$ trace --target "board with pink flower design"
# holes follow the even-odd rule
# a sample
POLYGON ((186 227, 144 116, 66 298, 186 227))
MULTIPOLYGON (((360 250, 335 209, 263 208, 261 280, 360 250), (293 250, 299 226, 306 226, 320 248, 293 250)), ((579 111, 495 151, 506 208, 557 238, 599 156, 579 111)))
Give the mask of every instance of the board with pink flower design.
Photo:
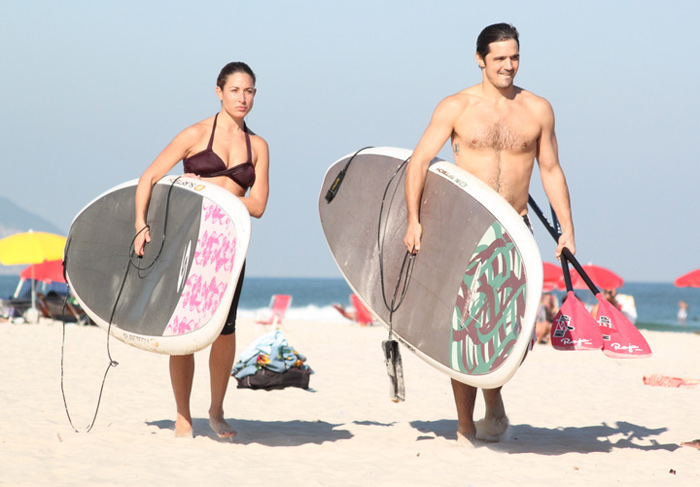
POLYGON ((71 226, 64 256, 67 281, 80 305, 95 322, 123 342, 145 350, 172 355, 190 354, 211 344, 220 333, 228 313, 249 244, 251 228, 249 213, 238 197, 220 187, 206 181, 183 177, 167 176, 154 186, 147 218, 152 238, 143 257, 134 256, 133 250, 136 179, 106 191, 78 213, 71 226))

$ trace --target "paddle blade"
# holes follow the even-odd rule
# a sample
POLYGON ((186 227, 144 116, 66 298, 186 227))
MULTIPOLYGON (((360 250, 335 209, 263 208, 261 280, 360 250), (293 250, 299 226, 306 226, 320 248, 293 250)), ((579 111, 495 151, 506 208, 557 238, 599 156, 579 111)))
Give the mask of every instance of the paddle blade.
POLYGON ((598 324, 591 314, 575 296, 573 291, 568 291, 567 297, 553 321, 550 334, 552 346, 558 350, 600 350, 603 346, 603 341, 598 324))
POLYGON ((595 296, 599 304, 596 319, 600 327, 604 342, 603 349, 604 354, 610 357, 617 358, 643 358, 651 356, 652 352, 648 344, 637 328, 612 304, 599 293, 595 296))

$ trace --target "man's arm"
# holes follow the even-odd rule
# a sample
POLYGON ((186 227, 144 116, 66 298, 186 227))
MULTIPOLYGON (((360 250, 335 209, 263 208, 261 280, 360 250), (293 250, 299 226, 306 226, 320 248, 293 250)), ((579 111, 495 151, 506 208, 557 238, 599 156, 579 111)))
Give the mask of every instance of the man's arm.
POLYGON ((422 227, 419 219, 420 203, 430 162, 442 148, 452 134, 456 117, 459 112, 458 102, 452 97, 448 97, 441 102, 435 110, 429 124, 414 150, 406 170, 405 189, 405 195, 407 207, 407 229, 404 242, 410 252, 415 253, 419 251, 422 234, 422 227))
POLYGON ((556 214, 561 226, 562 234, 559 239, 558 245, 555 253, 558 259, 564 247, 575 253, 575 241, 573 221, 571 212, 570 197, 567 182, 558 158, 558 149, 554 126, 554 114, 552 108, 546 100, 542 100, 542 105, 540 109, 543 129, 539 140, 537 156, 543 187, 550 203, 556 214))

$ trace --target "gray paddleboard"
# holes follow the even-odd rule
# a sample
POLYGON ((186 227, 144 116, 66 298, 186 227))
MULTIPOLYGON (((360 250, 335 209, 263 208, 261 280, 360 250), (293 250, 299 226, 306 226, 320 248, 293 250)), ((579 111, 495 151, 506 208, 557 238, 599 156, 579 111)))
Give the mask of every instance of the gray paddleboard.
POLYGON ((152 239, 141 259, 133 255, 136 179, 109 190, 95 199, 78 214, 71 225, 64 257, 67 281, 84 310, 99 325, 121 341, 148 351, 177 355, 193 353, 212 343, 220 333, 226 319, 250 240, 250 217, 247 210, 237 197, 216 185, 200 180, 167 176, 154 186, 147 219, 152 239))
POLYGON ((528 227, 510 205, 490 187, 457 166, 437 159, 431 164, 421 203, 422 243, 420 253, 414 258, 410 278, 404 292, 397 284, 406 273, 410 260, 403 242, 406 226, 403 164, 411 155, 411 151, 395 148, 372 148, 344 157, 330 167, 323 183, 319 200, 319 212, 325 236, 336 263, 350 286, 381 323, 388 327, 391 319, 393 332, 403 344, 431 365, 459 381, 481 388, 499 387, 510 379, 521 363, 531 343, 542 287, 542 263, 537 245, 528 227), (328 202, 326 196, 330 187, 338 188, 335 198, 328 202), (403 295, 403 300, 392 316, 389 309, 403 295), (337 177, 345 167, 347 172, 338 186, 337 177))

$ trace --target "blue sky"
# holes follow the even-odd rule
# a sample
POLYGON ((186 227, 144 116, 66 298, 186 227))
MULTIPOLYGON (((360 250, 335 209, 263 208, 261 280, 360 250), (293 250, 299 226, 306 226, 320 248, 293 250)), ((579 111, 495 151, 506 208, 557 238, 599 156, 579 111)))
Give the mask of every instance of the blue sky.
MULTIPOLYGON (((0 5, 0 96, 4 183, 0 193, 24 208, 40 214, 67 231, 74 216, 96 195, 126 180, 135 179, 179 130, 218 111, 214 80, 224 63, 245 60, 257 72, 258 94, 248 125, 268 141, 271 152, 271 194, 266 215, 255 223, 247 273, 252 276, 340 277, 326 245, 317 213, 317 200, 326 169, 337 159, 367 145, 413 148, 441 98, 481 81, 473 56, 476 36, 485 25, 503 21, 513 23, 521 32, 521 66, 515 83, 548 99, 555 109, 560 156, 571 189, 579 260, 608 266, 630 281, 666 282, 700 265, 697 249, 700 232, 696 223, 700 122, 697 111, 700 106, 697 22, 700 18, 700 1, 643 2, 627 1, 550 2, 386 1, 134 1, 4 1, 0 5)), ((534 227, 544 260, 552 261, 554 247, 541 226, 534 227)), ((530 192, 543 204, 545 200, 536 172, 530 192)), ((451 161, 448 150, 439 155, 451 161)))

